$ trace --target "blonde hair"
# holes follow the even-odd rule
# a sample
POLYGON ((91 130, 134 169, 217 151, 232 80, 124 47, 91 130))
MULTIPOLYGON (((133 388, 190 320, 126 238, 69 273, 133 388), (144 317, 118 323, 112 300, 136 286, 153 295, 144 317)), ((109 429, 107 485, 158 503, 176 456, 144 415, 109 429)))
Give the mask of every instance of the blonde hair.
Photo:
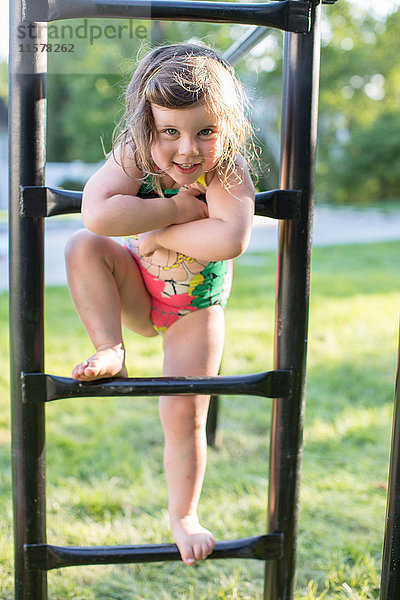
POLYGON ((162 172, 158 171, 151 155, 151 151, 155 130, 151 104, 173 109, 189 107, 203 101, 220 119, 222 142, 222 152, 215 166, 225 187, 229 188, 228 180, 233 174, 239 182, 240 176, 236 168, 236 160, 239 153, 248 158, 252 144, 252 127, 247 116, 248 104, 242 85, 236 77, 233 68, 213 50, 205 45, 182 43, 157 47, 150 52, 141 60, 128 85, 125 96, 125 112, 113 135, 113 149, 120 147, 121 162, 123 169, 126 145, 130 145, 136 164, 144 173, 144 177, 151 175, 156 191, 162 195, 160 180, 162 172))

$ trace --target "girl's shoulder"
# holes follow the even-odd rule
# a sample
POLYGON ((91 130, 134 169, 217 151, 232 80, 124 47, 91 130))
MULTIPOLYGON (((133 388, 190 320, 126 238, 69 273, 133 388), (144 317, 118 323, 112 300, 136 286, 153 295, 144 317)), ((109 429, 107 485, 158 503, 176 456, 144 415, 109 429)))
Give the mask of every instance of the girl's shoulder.
POLYGON ((86 184, 84 190, 86 194, 93 192, 96 195, 105 196, 109 196, 117 194, 123 194, 136 195, 141 185, 142 174, 131 156, 125 156, 125 161, 118 147, 115 151, 110 153, 105 161, 95 173, 90 178, 86 184))
POLYGON ((113 150, 109 155, 108 159, 111 163, 121 168, 125 173, 127 175, 135 179, 140 180, 143 178, 143 172, 129 143, 121 144, 115 148, 113 150))
POLYGON ((248 178, 249 174, 249 167, 243 155, 237 154, 232 161, 226 161, 212 171, 206 173, 207 185, 213 188, 221 187, 227 189, 234 187, 242 182, 243 180, 248 178))

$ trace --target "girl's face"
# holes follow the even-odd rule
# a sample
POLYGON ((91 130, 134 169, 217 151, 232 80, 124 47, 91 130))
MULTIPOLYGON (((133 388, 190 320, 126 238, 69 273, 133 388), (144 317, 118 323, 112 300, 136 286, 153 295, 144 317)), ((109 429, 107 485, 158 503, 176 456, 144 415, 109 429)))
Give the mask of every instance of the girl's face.
POLYGON ((220 118, 203 103, 198 103, 188 108, 170 109, 151 104, 155 127, 155 134, 151 149, 151 155, 157 167, 171 176, 174 181, 182 185, 195 182, 200 175, 213 169, 221 155, 222 149, 222 138, 220 126, 220 118))

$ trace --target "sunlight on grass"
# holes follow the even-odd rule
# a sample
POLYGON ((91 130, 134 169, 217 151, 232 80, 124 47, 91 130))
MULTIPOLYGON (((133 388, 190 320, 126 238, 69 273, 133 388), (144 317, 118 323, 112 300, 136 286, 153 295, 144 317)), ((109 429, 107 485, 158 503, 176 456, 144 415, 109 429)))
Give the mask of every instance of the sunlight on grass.
MULTIPOLYGON (((314 249, 313 258, 306 410, 299 532, 296 600, 369 600, 378 598, 395 375, 400 298, 400 273, 398 266, 400 243, 314 249)), ((156 398, 89 398, 52 402, 47 408, 47 483, 48 537, 51 544, 102 545, 171 542, 167 514, 167 495, 162 462, 163 442, 156 398)), ((201 502, 201 518, 219 539, 252 536, 265 531, 271 401, 263 398, 222 397, 219 418, 222 448, 209 451, 207 476, 201 502)), ((179 563, 73 568, 49 573, 49 595, 54 600, 110 600, 261 600, 264 572, 262 561, 210 561, 190 569, 179 563)), ((275 254, 259 254, 256 261, 237 260, 234 289, 227 311, 227 337, 222 374, 247 373, 272 369, 275 286, 275 254)), ((5 600, 13 598, 9 391, 7 325, 7 297, 0 296, 1 324, 0 355, 0 512, 7 517, 0 520, 0 597, 5 600)), ((76 362, 93 352, 65 288, 49 288, 46 293, 46 372, 67 376, 76 362)), ((152 376, 161 374, 162 340, 126 334, 128 368, 131 376, 152 376)))
POLYGON ((306 431, 305 440, 305 444, 327 442, 328 440, 340 443, 346 437, 356 437, 360 440, 361 437, 365 440, 376 442, 382 426, 386 427, 388 422, 391 417, 391 412, 387 406, 383 407, 372 407, 366 408, 349 406, 339 414, 334 421, 330 422, 315 419, 309 426, 306 431))

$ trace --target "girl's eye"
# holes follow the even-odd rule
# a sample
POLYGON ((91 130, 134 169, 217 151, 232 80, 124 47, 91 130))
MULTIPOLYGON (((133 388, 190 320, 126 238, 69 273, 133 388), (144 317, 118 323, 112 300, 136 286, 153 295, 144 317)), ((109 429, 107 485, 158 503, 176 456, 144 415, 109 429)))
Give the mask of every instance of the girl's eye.
POLYGON ((199 135, 205 137, 209 136, 215 132, 213 130, 209 128, 204 128, 206 129, 202 129, 199 133, 199 135))
POLYGON ((164 134, 165 133, 169 136, 173 136, 177 134, 177 130, 173 128, 168 128, 164 130, 164 134))

